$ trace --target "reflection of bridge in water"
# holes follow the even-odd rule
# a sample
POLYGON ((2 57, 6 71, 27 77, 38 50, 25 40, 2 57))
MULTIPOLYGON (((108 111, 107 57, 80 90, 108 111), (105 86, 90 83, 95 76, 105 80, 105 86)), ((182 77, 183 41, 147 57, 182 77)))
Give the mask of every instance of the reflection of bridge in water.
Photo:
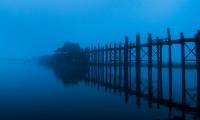
MULTIPOLYGON (((156 107, 153 105, 157 104, 157 108, 159 109, 163 107, 165 107, 169 108, 169 118, 172 119, 173 117, 173 109, 182 112, 182 114, 181 118, 186 118, 187 115, 195 115, 192 117, 199 117, 199 109, 195 106, 186 105, 182 104, 182 102, 173 101, 172 99, 170 102, 170 100, 158 95, 153 95, 153 92, 151 96, 147 93, 145 93, 145 89, 146 89, 143 84, 145 83, 141 83, 141 92, 138 92, 135 88, 135 86, 130 86, 134 84, 129 82, 130 85, 125 87, 123 81, 122 81, 123 77, 124 77, 122 73, 121 77, 122 79, 118 79, 120 78, 120 75, 116 74, 116 78, 112 73, 114 68, 113 66, 108 65, 108 69, 112 68, 111 72, 112 70, 111 74, 108 72, 109 73, 105 73, 105 67, 101 67, 97 68, 97 66, 91 66, 90 70, 85 80, 87 81, 85 82, 92 86, 96 86, 98 89, 102 89, 106 91, 106 92, 110 92, 117 95, 124 96, 125 103, 126 103, 130 102, 129 97, 134 96, 136 97, 136 104, 140 109, 140 106, 142 110, 141 103, 144 101, 148 101, 148 107, 151 108, 156 107)), ((188 96, 192 99, 193 99, 194 96, 188 96)), ((152 91, 156 92, 154 88, 152 91)), ((133 82, 133 81, 134 80, 130 81, 133 82)), ((196 99, 195 102, 197 102, 196 99)))
POLYGON ((116 91, 125 93, 125 101, 128 102, 128 97, 131 95, 135 95, 137 98, 137 105, 141 106, 140 105, 140 101, 141 97, 148 98, 149 103, 149 107, 152 107, 152 102, 158 103, 158 106, 161 105, 167 106, 171 108, 177 108, 184 111, 196 112, 199 113, 200 111, 200 30, 194 38, 185 38, 182 32, 179 40, 171 40, 170 30, 168 28, 168 37, 165 39, 156 38, 156 40, 152 40, 152 36, 150 33, 148 36, 148 43, 144 44, 140 44, 140 36, 141 35, 137 34, 136 39, 136 44, 129 43, 128 39, 126 36, 124 45, 120 44, 114 44, 114 46, 110 45, 108 48, 108 44, 107 46, 101 48, 98 44, 98 48, 86 49, 84 54, 87 54, 90 59, 89 63, 90 65, 90 71, 88 75, 89 81, 98 85, 103 86, 107 89, 113 89, 115 93, 116 91), (174 101, 173 98, 174 89, 173 88, 173 83, 172 79, 173 77, 172 50, 172 45, 180 45, 181 65, 181 82, 178 84, 181 84, 181 88, 176 88, 181 90, 181 101, 174 101), (168 98, 164 97, 163 92, 163 48, 164 46, 168 48, 168 77, 169 75, 168 83, 168 94, 169 94, 168 98), (186 65, 189 60, 195 63, 195 67, 197 74, 196 78, 196 83, 191 90, 191 88, 187 88, 186 71, 186 65), (147 64, 147 87, 144 88, 144 84, 141 79, 141 69, 142 65, 146 60, 147 64), (153 85, 153 65, 156 64, 157 74, 156 86, 153 85), (194 105, 189 105, 187 102, 191 100, 196 103, 194 105), (189 55, 193 55, 195 59, 189 59, 189 55), (131 67, 135 67, 134 73, 131 67), (147 88, 147 93, 143 92, 147 88), (135 86, 132 86, 133 82, 135 86), (195 93, 191 93, 192 90, 195 93))

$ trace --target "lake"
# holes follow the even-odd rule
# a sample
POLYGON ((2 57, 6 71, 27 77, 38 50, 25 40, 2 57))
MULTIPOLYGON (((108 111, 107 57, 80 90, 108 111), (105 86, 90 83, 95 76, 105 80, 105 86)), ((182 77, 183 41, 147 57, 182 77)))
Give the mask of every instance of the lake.
MULTIPOLYGON (((182 116, 182 110, 171 108, 163 105, 159 105, 159 108, 157 103, 153 102, 151 107, 149 107, 148 98, 141 98, 141 102, 139 106, 137 103, 137 96, 132 95, 128 97, 128 102, 126 102, 125 97, 125 93, 121 92, 116 92, 111 89, 107 89, 103 86, 88 82, 87 80, 82 79, 74 81, 68 82, 62 80, 62 77, 58 77, 61 74, 55 73, 55 70, 49 68, 41 65, 36 62, 29 62, 25 64, 23 61, 1 61, 0 66, 0 118, 3 119, 49 120, 49 119, 62 120, 68 119, 87 120, 101 119, 118 120, 143 119, 158 120, 163 120, 177 118, 182 116)), ((182 85, 178 83, 181 79, 180 68, 175 68, 177 69, 173 69, 173 89, 175 89, 173 96, 175 101, 181 101, 181 96, 179 93, 181 89, 177 89, 182 85)), ((192 68, 187 71, 186 79, 189 79, 187 86, 189 88, 191 86, 195 86, 196 72, 192 68)), ((168 77, 167 68, 164 68, 163 73, 163 85, 164 83, 163 91, 164 97, 167 98, 168 96, 168 92, 166 89, 168 85, 167 81, 168 77)), ((192 119, 197 115, 194 113, 186 112, 185 115, 186 119, 192 119)), ((146 80, 147 78, 145 67, 142 71, 142 80, 146 80)), ((156 78, 156 72, 154 72, 153 77, 153 82, 156 78)), ((132 86, 134 86, 134 82, 132 82, 132 86)), ((132 78, 136 77, 133 74, 132 78)), ((134 74, 134 69, 132 71, 134 74)), ((146 84, 144 81, 144 85, 146 84)))

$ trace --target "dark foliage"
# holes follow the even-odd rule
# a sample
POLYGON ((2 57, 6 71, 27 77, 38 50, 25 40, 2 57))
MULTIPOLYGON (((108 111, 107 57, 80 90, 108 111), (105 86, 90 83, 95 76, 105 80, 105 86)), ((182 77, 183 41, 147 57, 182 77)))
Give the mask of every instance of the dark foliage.
POLYGON ((42 63, 46 65, 48 67, 52 68, 56 76, 60 79, 66 84, 72 84, 76 83, 80 80, 84 78, 88 70, 88 66, 87 63, 88 59, 86 55, 83 54, 83 50, 80 48, 79 44, 66 42, 61 48, 58 48, 52 56, 44 57, 41 59, 42 63))

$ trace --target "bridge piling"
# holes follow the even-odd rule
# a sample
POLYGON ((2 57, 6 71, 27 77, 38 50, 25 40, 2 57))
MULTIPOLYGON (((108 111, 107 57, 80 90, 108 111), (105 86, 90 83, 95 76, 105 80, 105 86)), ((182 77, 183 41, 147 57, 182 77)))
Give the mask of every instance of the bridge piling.
POLYGON ((151 105, 152 102, 151 101, 153 94, 152 77, 152 36, 149 32, 148 37, 148 88, 149 102, 149 106, 152 107, 152 103, 151 105))
POLYGON ((129 55, 129 87, 131 90, 132 78, 132 54, 131 43, 129 43, 129 51, 128 49, 129 55))
MULTIPOLYGON (((117 84, 117 56, 116 43, 114 43, 114 85, 116 88, 117 84)), ((116 89, 114 91, 116 94, 116 89)))
POLYGON ((169 52, 169 61, 168 59, 169 65, 169 100, 172 101, 172 92, 173 94, 172 85, 172 50, 171 45, 172 47, 171 39, 171 35, 169 27, 167 31, 168 35, 168 44, 169 48, 167 49, 169 49, 168 54, 169 52))
POLYGON ((105 55, 106 53, 105 58, 106 56, 105 61, 106 61, 105 66, 105 81, 106 87, 105 85, 107 91, 108 79, 108 45, 106 43, 105 48, 105 55))
POLYGON ((179 34, 181 35, 181 39, 180 37, 181 43, 181 63, 182 77, 182 104, 185 105, 186 103, 186 86, 185 71, 185 45, 184 34, 183 33, 179 34))
POLYGON ((157 96, 160 100, 162 97, 162 88, 163 90, 162 85, 162 45, 159 43, 161 42, 159 38, 159 37, 156 38, 157 46, 157 96))
POLYGON ((140 107, 141 101, 140 102, 141 88, 141 50, 140 41, 140 37, 139 32, 136 36, 136 87, 137 97, 136 95, 137 100, 136 100, 138 107, 140 107))
POLYGON ((128 91, 128 85, 129 87, 128 82, 128 37, 125 37, 124 50, 124 82, 125 96, 125 100, 127 104, 128 100, 128 93, 127 95, 128 91))
POLYGON ((118 87, 121 87, 122 79, 122 54, 121 49, 122 45, 121 47, 121 41, 119 44, 119 51, 118 49, 119 55, 119 78, 118 82, 119 80, 118 87))
POLYGON ((136 90, 140 95, 141 89, 141 85, 140 87, 141 83, 141 60, 140 62, 141 58, 140 60, 141 56, 141 52, 140 41, 140 37, 139 32, 136 36, 136 90))
POLYGON ((110 90, 119 91, 119 93, 125 92, 125 100, 127 104, 129 95, 136 95, 136 102, 139 107, 141 103, 141 97, 147 97, 149 101, 149 106, 151 107, 152 101, 162 102, 163 104, 167 104, 185 109, 200 110, 200 30, 197 35, 193 38, 185 38, 183 33, 180 34, 180 39, 172 40, 170 31, 168 28, 167 33, 168 37, 163 39, 157 37, 155 41, 152 38, 151 34, 148 35, 148 42, 140 44, 140 37, 139 32, 136 36, 136 41, 134 45, 128 41, 128 37, 126 37, 124 45, 120 44, 118 45, 115 43, 113 47, 112 44, 100 48, 98 43, 98 48, 94 47, 90 49, 85 50, 86 54, 83 54, 89 57, 89 62, 86 64, 90 64, 90 74, 87 76, 93 77, 93 79, 88 79, 93 83, 97 83, 97 85, 105 86, 105 89, 109 88, 110 90), (188 102, 186 94, 186 90, 187 86, 186 81, 186 72, 187 66, 186 61, 196 61, 197 81, 197 88, 195 92, 197 92, 194 97, 197 98, 196 104, 198 105, 193 107, 186 103, 188 102), (177 88, 181 95, 181 102, 173 101, 173 93, 175 96, 175 89, 173 89, 172 58, 172 45, 180 45, 181 62, 180 66, 181 74, 180 88, 177 88), (147 72, 148 80, 143 82, 147 82, 148 86, 147 93, 143 91, 141 76, 141 68, 143 65, 147 65, 147 72), (168 67, 168 73, 169 80, 165 81, 170 83, 166 90, 167 94, 169 94, 169 98, 163 95, 163 67, 168 67), (154 54, 156 55, 157 75, 157 96, 154 96, 153 72, 154 63, 153 65, 154 54), (167 63, 163 65, 163 53, 169 54, 167 63), (190 60, 194 58, 186 59, 191 53, 196 56, 196 60, 190 60), (187 43, 191 43, 195 44, 195 47, 191 49, 187 45, 187 43), (132 70, 135 67, 135 79, 131 80, 133 75, 132 70), (168 47, 168 51, 164 51, 163 48, 164 46, 168 47), (187 54, 186 48, 191 51, 187 54), (135 62, 135 66, 132 65, 133 60, 135 62), (147 53, 143 48, 148 49, 147 53), (194 51, 196 47, 196 55, 194 51), (136 84, 133 88, 132 84, 136 84), (147 56, 148 60, 145 60, 147 56), (143 61, 149 61, 145 63, 143 61), (154 46, 156 48, 154 51, 154 46), (142 50, 144 52, 141 54, 142 50))
POLYGON ((94 66, 95 70, 94 77, 95 75, 94 80, 94 82, 96 82, 97 76, 97 56, 96 51, 97 53, 96 47, 94 47, 94 66))
POLYGON ((104 78, 106 77, 104 76, 105 74, 105 70, 104 72, 105 68, 105 54, 104 56, 105 50, 103 46, 102 49, 102 60, 101 64, 103 65, 101 65, 102 71, 102 82, 101 80, 102 86, 104 82, 105 83, 104 79, 105 80, 104 78))
POLYGON ((199 30, 196 36, 196 43, 195 41, 196 47, 196 60, 197 74, 197 106, 200 111, 200 30, 199 30))
POLYGON ((111 86, 112 80, 112 49, 111 51, 112 47, 110 43, 109 54, 109 58, 110 56, 109 62, 110 60, 109 64, 109 68, 110 72, 108 73, 110 73, 109 80, 109 88, 111 86))
POLYGON ((97 62, 98 60, 97 67, 97 74, 98 86, 99 88, 100 83, 99 85, 100 81, 100 46, 98 42, 97 56, 97 62))

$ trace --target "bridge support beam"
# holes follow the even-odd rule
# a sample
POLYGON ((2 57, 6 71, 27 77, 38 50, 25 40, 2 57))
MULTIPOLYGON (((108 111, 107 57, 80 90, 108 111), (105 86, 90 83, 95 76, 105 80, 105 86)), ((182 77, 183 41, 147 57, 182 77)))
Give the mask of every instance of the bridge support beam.
POLYGON ((162 84, 162 46, 161 41, 157 36, 157 41, 156 39, 157 43, 157 67, 158 65, 157 74, 157 95, 159 99, 162 99, 162 95, 163 97, 162 92, 163 94, 162 89, 163 91, 162 84))
POLYGON ((97 75, 98 87, 99 89, 100 83, 100 45, 98 43, 97 54, 97 75))
POLYGON ((150 34, 148 34, 148 87, 149 101, 149 106, 152 107, 152 99, 153 93, 152 78, 152 35, 150 34))
POLYGON ((103 46, 102 48, 102 64, 101 62, 102 66, 101 64, 102 70, 102 86, 105 82, 105 75, 104 77, 105 74, 105 70, 104 72, 105 68, 105 54, 104 56, 105 51, 103 50, 105 50, 103 46))
POLYGON ((105 62, 105 88, 107 91, 108 79, 108 45, 106 43, 105 48, 105 55, 106 53, 105 58, 106 56, 105 60, 106 64, 105 62))
POLYGON ((182 104, 185 105, 186 103, 186 86, 185 71, 185 42, 183 33, 181 33, 181 40, 180 38, 181 42, 181 61, 182 75, 182 104))
POLYGON ((111 86, 112 82, 112 47, 110 43, 109 56, 110 60, 109 58, 110 62, 109 63, 109 71, 110 69, 109 74, 110 72, 109 79, 109 86, 111 86))
POLYGON ((96 82, 97 76, 97 50, 95 46, 94 49, 94 67, 95 71, 94 74, 95 78, 94 76, 94 82, 96 82))
POLYGON ((141 50, 140 41, 140 37, 139 32, 136 36, 136 85, 137 99, 137 105, 140 106, 140 102, 141 88, 141 50))
POLYGON ((119 84, 118 82, 119 85, 117 86, 122 87, 121 85, 122 81, 122 59, 121 55, 122 57, 121 47, 121 43, 120 41, 119 48, 119 52, 118 50, 119 54, 119 84))
MULTIPOLYGON (((116 46, 116 42, 114 45, 114 87, 117 87, 117 55, 116 46)), ((116 89, 114 89, 114 92, 116 92, 116 89)))
POLYGON ((196 60, 197 74, 197 106, 200 111, 200 30, 199 30, 196 36, 196 60))
POLYGON ((124 82, 125 96, 125 100, 127 104, 128 101, 128 37, 125 37, 124 52, 124 82))
POLYGON ((131 87, 132 83, 132 53, 131 44, 129 44, 129 89, 131 89, 132 85, 131 87))
POLYGON ((172 43, 171 42, 171 37, 170 30, 169 27, 167 31, 168 35, 168 39, 169 47, 169 52, 168 50, 169 54, 169 100, 172 101, 172 91, 173 93, 172 88, 172 54, 171 47, 172 43))

